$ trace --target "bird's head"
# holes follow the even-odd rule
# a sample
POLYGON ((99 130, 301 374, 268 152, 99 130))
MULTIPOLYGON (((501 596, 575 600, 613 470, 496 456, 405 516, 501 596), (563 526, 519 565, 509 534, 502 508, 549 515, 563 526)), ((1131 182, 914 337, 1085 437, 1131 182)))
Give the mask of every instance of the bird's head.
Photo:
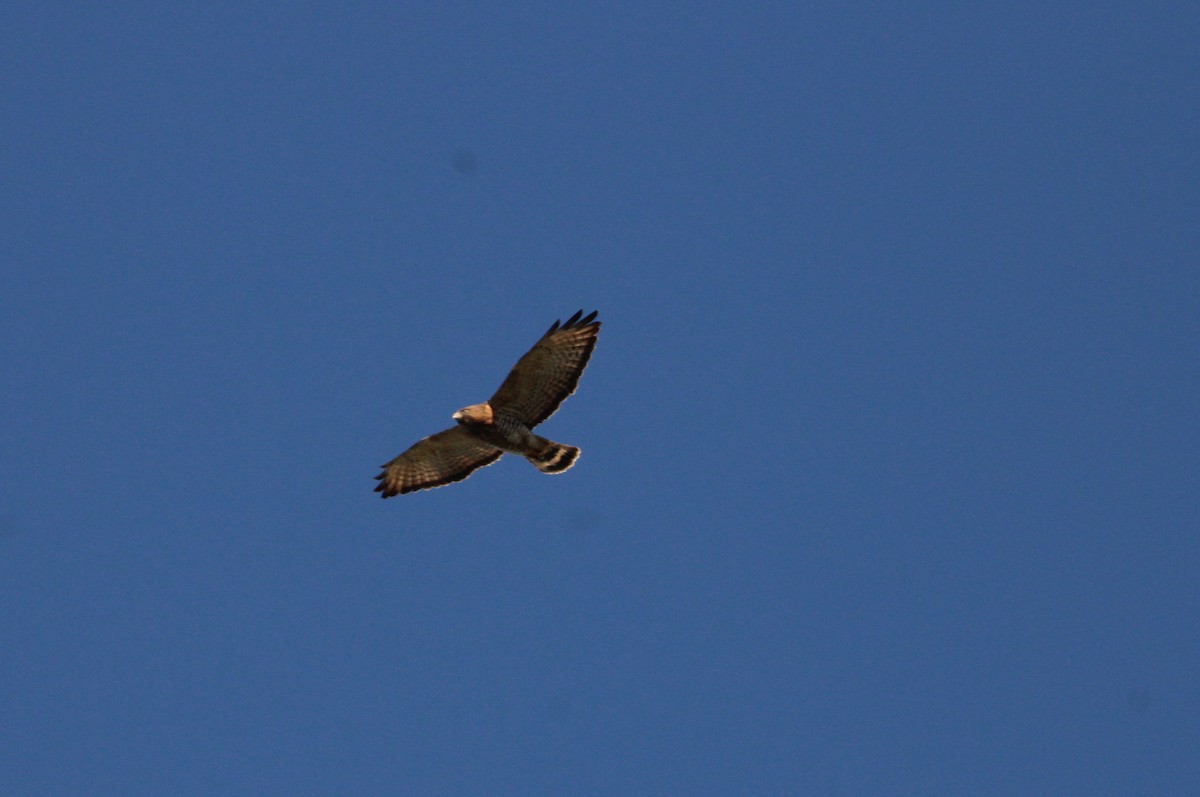
POLYGON ((484 403, 473 405, 464 408, 458 411, 452 416, 454 420, 463 425, 474 424, 491 425, 493 422, 493 412, 490 404, 484 403))

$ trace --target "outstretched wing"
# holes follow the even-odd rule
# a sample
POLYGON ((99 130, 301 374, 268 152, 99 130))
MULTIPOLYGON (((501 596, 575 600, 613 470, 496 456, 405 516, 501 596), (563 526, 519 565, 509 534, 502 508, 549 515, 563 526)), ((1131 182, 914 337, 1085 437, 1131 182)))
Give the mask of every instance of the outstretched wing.
POLYGON ((512 415, 531 428, 550 417, 567 397, 573 393, 593 351, 601 323, 594 320, 597 315, 595 311, 584 317, 581 309, 564 323, 556 321, 535 346, 518 361, 490 402, 494 410, 512 415))
POLYGON ((503 454, 502 450, 480 440, 462 426, 456 426, 420 440, 402 454, 383 466, 384 471, 376 477, 380 482, 375 489, 384 498, 419 490, 437 487, 464 479, 477 469, 495 462, 503 454))

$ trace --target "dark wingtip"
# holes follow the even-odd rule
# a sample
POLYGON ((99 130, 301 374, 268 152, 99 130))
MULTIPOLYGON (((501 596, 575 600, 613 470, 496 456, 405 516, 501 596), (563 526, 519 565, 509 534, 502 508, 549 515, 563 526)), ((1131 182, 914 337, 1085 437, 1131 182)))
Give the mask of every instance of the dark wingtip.
POLYGON ((598 311, 593 311, 585 317, 581 308, 564 322, 560 320, 554 322, 543 336, 547 336, 557 331, 577 328, 591 324, 598 314, 598 311))
POLYGON ((561 329, 565 330, 579 328, 592 324, 594 320, 598 315, 598 311, 592 311, 589 315, 583 316, 584 311, 580 309, 565 322, 556 322, 546 334, 549 334, 557 330, 561 329))
POLYGON ((394 490, 384 480, 387 474, 386 470, 374 478, 380 482, 375 486, 373 491, 381 493, 381 498, 385 499, 396 494, 394 490))

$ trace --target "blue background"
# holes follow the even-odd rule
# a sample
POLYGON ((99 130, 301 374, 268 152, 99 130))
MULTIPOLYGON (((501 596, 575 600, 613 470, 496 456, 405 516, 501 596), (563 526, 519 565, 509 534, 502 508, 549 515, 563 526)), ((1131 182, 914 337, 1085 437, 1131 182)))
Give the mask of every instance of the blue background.
POLYGON ((13 3, 0 30, 2 452, 0 456, 0 789, 5 794, 972 794, 1200 794, 1200 476, 1197 367, 1200 341, 1200 8, 1194 3, 1008 3, 74 4, 13 3), (606 325, 581 389, 541 431, 584 450, 571 472, 549 479, 512 456, 446 489, 381 501, 371 491, 378 466, 489 394, 551 321, 597 307, 606 325))

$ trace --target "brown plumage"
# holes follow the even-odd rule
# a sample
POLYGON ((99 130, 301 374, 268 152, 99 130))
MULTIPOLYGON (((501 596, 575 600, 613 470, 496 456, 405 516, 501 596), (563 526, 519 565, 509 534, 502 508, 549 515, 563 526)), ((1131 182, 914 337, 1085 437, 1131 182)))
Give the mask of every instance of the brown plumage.
POLYGON ((601 324, 595 311, 584 317, 581 309, 564 323, 556 322, 518 362, 489 401, 464 408, 453 415, 458 425, 423 439, 384 466, 375 490, 384 498, 461 481, 477 469, 494 463, 505 451, 523 455, 544 473, 562 473, 575 464, 580 452, 578 448, 557 443, 532 433, 531 429, 550 417, 575 389, 593 351, 601 324))

